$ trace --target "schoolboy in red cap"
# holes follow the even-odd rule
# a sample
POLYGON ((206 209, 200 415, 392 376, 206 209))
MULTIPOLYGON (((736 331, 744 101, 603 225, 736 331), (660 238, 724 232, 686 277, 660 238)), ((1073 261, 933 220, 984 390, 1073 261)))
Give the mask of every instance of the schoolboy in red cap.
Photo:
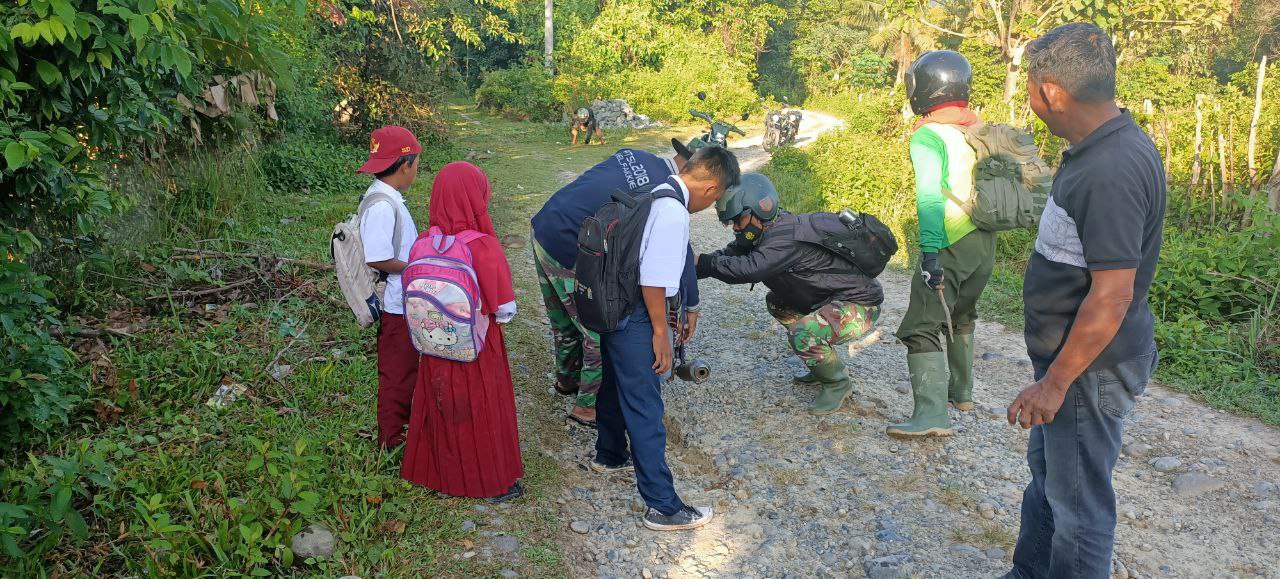
POLYGON ((420 143, 409 130, 398 126, 385 126, 372 132, 368 159, 357 171, 375 176, 364 196, 383 192, 388 200, 373 202, 360 216, 360 234, 366 261, 370 267, 387 274, 386 284, 377 337, 378 369, 377 418, 379 446, 392 449, 405 441, 405 430, 410 417, 412 395, 417 375, 419 357, 411 342, 404 318, 404 305, 400 277, 418 232, 402 196, 416 179, 419 166, 418 157, 422 150, 420 143))

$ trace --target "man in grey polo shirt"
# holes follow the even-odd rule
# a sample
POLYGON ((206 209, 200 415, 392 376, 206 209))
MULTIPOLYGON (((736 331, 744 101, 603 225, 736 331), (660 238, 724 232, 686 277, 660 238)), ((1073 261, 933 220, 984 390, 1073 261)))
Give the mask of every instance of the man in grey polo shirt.
POLYGON ((1027 50, 1029 105, 1053 133, 1069 142, 1056 175, 1024 281, 1025 338, 1037 381, 1022 391, 1008 408, 1008 422, 1031 429, 1027 455, 1032 478, 1023 497, 1020 532, 1008 578, 1070 577, 1109 578, 1116 520, 1112 472, 1119 454, 1123 418, 1135 407, 1135 397, 1143 392, 1158 360, 1147 296, 1159 257, 1166 193, 1163 164, 1154 144, 1114 100, 1116 57, 1111 40, 1095 25, 1077 23, 1058 27, 1032 43, 1027 50))

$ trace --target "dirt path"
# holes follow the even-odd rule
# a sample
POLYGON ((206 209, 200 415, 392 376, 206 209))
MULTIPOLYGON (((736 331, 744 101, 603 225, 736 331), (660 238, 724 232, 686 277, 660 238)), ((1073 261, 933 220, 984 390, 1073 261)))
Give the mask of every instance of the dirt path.
MULTIPOLYGON (((908 415, 911 409, 904 348, 892 335, 907 305, 907 276, 888 272, 881 277, 887 296, 878 332, 843 351, 857 388, 850 404, 832 416, 814 419, 804 410, 817 389, 790 384, 802 365, 786 348, 783 329, 764 312, 764 290, 704 281, 702 323, 692 352, 712 363, 713 378, 699 385, 675 381, 666 388, 670 462, 681 497, 696 505, 715 505, 718 517, 707 528, 691 533, 653 533, 640 527, 640 502, 631 476, 598 477, 582 467, 558 500, 566 538, 566 556, 573 576, 896 577, 994 577, 1008 570, 1022 490, 1029 477, 1024 461, 1027 433, 1004 423, 1004 407, 1032 375, 1021 335, 998 324, 980 322, 976 342, 976 411, 952 414, 959 434, 951 439, 906 444, 883 436, 883 427, 908 415)), ((1115 474, 1118 497, 1117 577, 1278 577, 1280 544, 1280 432, 1255 421, 1221 413, 1153 384, 1127 423, 1125 450, 1115 474)), ((565 463, 583 465, 590 459, 595 433, 567 427, 564 445, 547 451, 565 463)), ((706 211, 693 218, 693 243, 700 252, 722 247, 732 236, 706 211)), ((804 139, 838 124, 835 119, 807 112, 804 139)), ((768 157, 746 139, 738 152, 745 166, 756 167, 768 157)))

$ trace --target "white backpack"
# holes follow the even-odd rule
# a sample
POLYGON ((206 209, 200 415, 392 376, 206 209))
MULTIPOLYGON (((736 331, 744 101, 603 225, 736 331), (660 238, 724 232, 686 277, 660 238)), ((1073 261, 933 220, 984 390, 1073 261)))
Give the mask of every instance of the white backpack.
POLYGON ((383 298, 388 274, 369 267, 366 261, 360 233, 360 223, 365 211, 375 203, 384 201, 392 204, 395 216, 392 246, 398 252, 401 242, 400 213, 388 193, 376 191, 363 196, 356 212, 335 226, 331 242, 331 253, 334 261, 338 284, 348 305, 362 328, 370 326, 378 320, 383 309, 383 298))

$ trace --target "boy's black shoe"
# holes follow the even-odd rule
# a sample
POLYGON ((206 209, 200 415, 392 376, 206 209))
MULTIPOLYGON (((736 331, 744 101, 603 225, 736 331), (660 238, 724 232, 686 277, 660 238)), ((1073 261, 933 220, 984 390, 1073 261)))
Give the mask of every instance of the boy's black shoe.
POLYGON ((590 469, 594 472, 601 474, 608 474, 634 471, 634 462, 629 458, 621 464, 614 466, 606 465, 598 461, 598 459, 593 459, 590 464, 590 469))
POLYGON ((652 530, 663 531, 694 529, 705 525, 711 521, 713 517, 712 507, 694 507, 686 506, 679 511, 672 515, 665 515, 652 508, 648 509, 643 520, 644 526, 652 530))

